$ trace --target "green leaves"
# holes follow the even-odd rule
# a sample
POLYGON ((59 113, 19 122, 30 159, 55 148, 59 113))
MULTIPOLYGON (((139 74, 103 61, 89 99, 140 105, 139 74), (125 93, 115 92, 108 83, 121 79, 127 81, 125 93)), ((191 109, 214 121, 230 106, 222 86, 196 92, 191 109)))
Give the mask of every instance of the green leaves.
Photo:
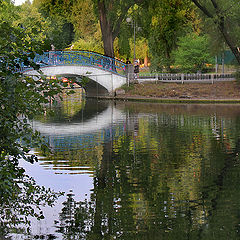
POLYGON ((206 1, 192 0, 196 6, 200 9, 203 14, 202 18, 204 19, 205 27, 205 31, 207 31, 211 37, 213 50, 217 53, 224 49, 224 43, 226 44, 235 56, 240 65, 240 54, 237 48, 240 43, 240 37, 239 33, 240 27, 239 28, 240 14, 240 8, 239 1, 235 0, 231 1, 226 1, 218 0, 206 1))
POLYGON ((80 85, 84 87, 89 81, 89 78, 85 76, 82 76, 80 84, 82 84, 80 85))
MULTIPOLYGON (((5 232, 9 227, 14 228, 14 227, 18 228, 19 224, 24 224, 25 228, 31 224, 27 217, 30 216, 37 218, 39 220, 44 218, 43 213, 40 208, 46 205, 52 206, 56 199, 64 193, 55 193, 52 191, 43 187, 39 187, 33 179, 24 174, 24 169, 18 166, 7 159, 1 159, 0 164, 0 214, 1 218, 0 225, 5 228, 5 232)), ((1 228, 0 230, 1 235, 2 237, 1 228)))
POLYGON ((43 32, 47 35, 47 40, 46 45, 49 50, 52 43, 56 49, 64 49, 70 45, 74 38, 73 24, 71 22, 72 7, 73 1, 62 1, 40 0, 35 0, 33 4, 38 10, 38 14, 44 17, 44 24, 45 30, 47 30, 43 32))
MULTIPOLYGON (((39 146, 46 151, 47 147, 45 141, 41 138, 40 133, 32 129, 30 120, 38 114, 43 113, 45 104, 49 101, 50 97, 53 99, 57 93, 61 92, 61 88, 58 83, 58 79, 53 79, 47 80, 44 76, 31 78, 19 73, 20 64, 24 63, 27 66, 36 68, 37 66, 33 62, 36 52, 42 52, 42 45, 39 36, 43 40, 41 34, 37 33, 38 24, 33 27, 27 23, 27 19, 23 19, 19 20, 21 13, 18 8, 8 1, 4 0, 0 2, 0 104, 0 234, 2 229, 7 229, 13 226, 29 223, 27 217, 32 216, 42 220, 44 214, 39 210, 42 205, 47 204, 51 206, 60 194, 45 189, 38 186, 33 179, 24 174, 24 169, 18 166, 19 160, 24 159, 33 164, 37 159, 36 155, 29 153, 31 148, 39 146)), ((31 18, 32 25, 35 18, 31 18)))
POLYGON ((172 53, 176 46, 176 42, 178 37, 182 35, 186 30, 186 24, 187 26, 191 7, 188 0, 180 0, 182 1, 174 0, 168 1, 166 0, 161 1, 153 2, 151 6, 152 7, 151 11, 152 17, 151 30, 149 38, 149 43, 150 51, 153 57, 153 65, 152 67, 158 70, 165 68, 170 72, 170 67, 173 62, 172 53))
POLYGON ((205 67, 206 69, 206 64, 212 63, 212 59, 213 59, 210 53, 209 44, 209 40, 207 36, 205 35, 200 36, 192 33, 180 38, 178 43, 179 47, 178 48, 175 52, 175 64, 181 69, 186 72, 195 72, 204 70, 205 67))

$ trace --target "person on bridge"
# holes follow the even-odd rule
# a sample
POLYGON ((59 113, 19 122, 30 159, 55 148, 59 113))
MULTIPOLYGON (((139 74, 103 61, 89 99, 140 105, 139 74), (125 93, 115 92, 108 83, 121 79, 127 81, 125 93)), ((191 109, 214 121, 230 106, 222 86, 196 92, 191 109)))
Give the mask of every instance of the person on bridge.
POLYGON ((49 51, 49 60, 51 64, 55 64, 55 52, 54 54, 55 50, 55 47, 52 43, 51 46, 51 51, 49 51))
POLYGON ((134 79, 138 79, 139 75, 139 62, 136 60, 134 63, 134 79))
POLYGON ((131 64, 131 60, 130 62, 129 58, 126 58, 126 64, 131 64))

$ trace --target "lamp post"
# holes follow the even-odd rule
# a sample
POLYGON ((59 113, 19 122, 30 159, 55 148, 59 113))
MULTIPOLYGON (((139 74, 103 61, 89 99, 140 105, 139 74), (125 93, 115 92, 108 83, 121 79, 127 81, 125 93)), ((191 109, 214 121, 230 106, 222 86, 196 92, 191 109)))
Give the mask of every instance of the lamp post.
POLYGON ((133 63, 135 61, 136 57, 136 52, 135 47, 136 49, 136 42, 135 44, 136 40, 136 24, 135 19, 134 21, 131 17, 127 17, 129 18, 126 18, 126 20, 129 24, 130 22, 134 30, 134 59, 133 63))

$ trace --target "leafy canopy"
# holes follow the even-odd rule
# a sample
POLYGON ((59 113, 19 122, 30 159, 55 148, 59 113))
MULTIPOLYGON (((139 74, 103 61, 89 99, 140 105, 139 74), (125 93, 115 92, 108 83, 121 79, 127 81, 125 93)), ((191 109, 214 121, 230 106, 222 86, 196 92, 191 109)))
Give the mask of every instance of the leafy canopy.
POLYGON ((212 58, 210 53, 209 42, 209 38, 205 35, 198 35, 194 33, 191 33, 187 35, 179 38, 178 45, 179 45, 177 49, 174 53, 175 57, 175 64, 180 67, 183 71, 188 72, 195 72, 200 70, 200 71, 204 70, 205 67, 206 69, 206 63, 212 63, 212 58))
POLYGON ((41 219, 43 215, 39 208, 42 205, 47 204, 51 205, 59 195, 50 190, 37 186, 33 179, 29 178, 19 166, 19 160, 24 159, 32 163, 37 159, 35 155, 30 154, 30 149, 40 145, 42 150, 48 150, 45 142, 41 139, 40 134, 31 128, 30 121, 35 115, 44 112, 44 104, 48 103, 48 99, 60 91, 60 87, 53 80, 49 81, 45 81, 43 77, 41 79, 27 77, 18 71, 21 65, 30 66, 36 69, 38 66, 32 61, 36 53, 41 53, 44 44, 42 41, 42 32, 38 33, 39 22, 34 20, 38 19, 38 15, 34 16, 30 23, 26 18, 20 19, 23 15, 19 8, 15 7, 9 0, 4 0, 0 2, 0 102, 0 202, 0 232, 9 228, 13 224, 17 225, 24 222, 28 223, 27 219, 23 219, 23 215, 30 215, 41 219), (33 209, 39 209, 38 213, 33 209))
POLYGON ((226 1, 222 0, 208 0, 204 1, 198 0, 192 0, 197 7, 201 10, 202 15, 202 19, 204 19, 206 24, 204 25, 206 26, 205 31, 209 32, 213 42, 213 46, 218 46, 213 50, 217 53, 223 49, 223 42, 230 49, 236 58, 239 65, 240 63, 240 52, 238 48, 240 43, 240 37, 239 32, 240 28, 239 24, 240 18, 240 2, 237 0, 226 1))
POLYGON ((153 1, 150 8, 150 12, 152 16, 151 26, 151 30, 149 36, 149 42, 150 52, 153 58, 153 65, 152 67, 158 70, 165 68, 170 71, 170 66, 173 62, 172 53, 176 46, 176 42, 178 37, 183 35, 187 28, 189 27, 191 18, 191 6, 188 0, 170 0, 172 1, 165 0, 160 1, 153 1))

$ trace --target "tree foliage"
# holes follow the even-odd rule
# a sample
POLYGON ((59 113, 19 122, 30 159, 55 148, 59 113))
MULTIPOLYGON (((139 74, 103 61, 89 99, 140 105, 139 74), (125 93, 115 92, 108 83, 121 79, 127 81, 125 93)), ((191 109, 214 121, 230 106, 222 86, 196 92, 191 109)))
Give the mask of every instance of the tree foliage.
POLYGON ((101 32, 100 25, 95 14, 94 15, 94 10, 93 1, 91 0, 84 1, 82 0, 78 0, 73 6, 72 14, 71 17, 71 21, 74 27, 75 37, 74 41, 71 48, 75 50, 86 50, 96 52, 103 54, 104 53, 102 41, 101 36, 101 32))
POLYGON ((132 0, 124 0, 126 1, 114 0, 115 1, 108 0, 104 1, 100 0, 94 0, 94 4, 100 23, 102 35, 102 39, 104 48, 104 52, 106 56, 114 57, 114 40, 119 36, 121 24, 126 19, 128 12, 129 9, 134 5, 136 1, 132 0))
POLYGON ((179 38, 178 45, 178 47, 174 55, 175 60, 175 64, 179 66, 182 70, 186 72, 190 72, 203 71, 206 67, 206 63, 212 63, 212 58, 210 53, 209 44, 209 40, 207 36, 205 35, 199 35, 192 33, 191 33, 187 35, 179 38))
POLYGON ((96 32, 98 32, 100 29, 96 15, 94 13, 94 8, 93 1, 91 0, 75 0, 77 1, 73 4, 72 11, 70 18, 73 25, 76 36, 76 39, 86 39, 95 38, 96 32))
POLYGON ((40 14, 37 8, 33 6, 30 2, 26 2, 20 6, 16 8, 17 14, 15 18, 16 18, 13 22, 13 26, 15 27, 20 26, 24 29, 25 39, 28 40, 31 45, 39 45, 42 47, 47 47, 47 46, 49 42, 48 33, 50 29, 50 22, 40 14))
POLYGON ((49 97, 53 97, 61 89, 52 81, 44 81, 43 79, 26 77, 18 71, 21 64, 37 69, 39 67, 32 61, 36 53, 41 53, 44 44, 42 41, 42 31, 38 32, 39 27, 38 16, 33 14, 30 22, 22 15, 23 13, 8 0, 0 1, 0 106, 0 206, 0 226, 4 228, 9 227, 11 223, 17 225, 28 220, 21 217, 24 212, 24 214, 42 218, 42 212, 37 213, 34 209, 35 207, 39 208, 42 204, 52 204, 58 196, 58 194, 37 186, 33 180, 24 174, 24 170, 18 165, 20 159, 24 159, 32 163, 37 159, 35 155, 30 154, 30 149, 35 146, 41 146, 42 151, 47 150, 46 142, 41 139, 40 134, 32 129, 29 121, 37 114, 43 112, 44 106, 48 101, 49 97))
POLYGON ((50 23, 50 27, 48 32, 48 36, 50 43, 54 45, 56 50, 57 49, 63 49, 67 47, 71 44, 74 39, 74 29, 73 25, 71 21, 72 1, 60 1, 38 0, 34 0, 33 3, 33 7, 34 5, 46 20, 50 23))
POLYGON ((160 1, 153 2, 150 8, 150 12, 152 16, 151 29, 149 36, 149 43, 150 51, 152 55, 153 59, 153 68, 160 70, 165 68, 170 72, 170 67, 173 62, 172 53, 176 46, 176 42, 178 37, 183 35, 186 30, 183 30, 189 25, 191 18, 191 7, 188 0, 172 0, 170 1, 164 0, 160 1))
MULTIPOLYGON (((74 43, 75 47, 94 51, 98 50, 108 56, 115 56, 123 58, 133 56, 133 49, 131 42, 133 38, 133 28, 126 22, 126 18, 130 17, 141 27, 141 31, 135 31, 137 39, 144 37, 148 45, 153 70, 164 70, 171 71, 170 66, 174 63, 173 53, 177 45, 177 39, 191 31, 199 33, 208 31, 211 38, 211 51, 219 52, 222 48, 224 41, 238 59, 239 53, 237 49, 239 45, 239 9, 238 0, 229 1, 217 0, 209 0, 205 1, 197 0, 173 0, 169 1, 165 0, 158 1, 132 0, 126 0, 122 1, 118 0, 89 0, 85 1, 81 0, 58 0, 54 1, 50 0, 34 0, 34 5, 38 7, 39 11, 51 22, 51 27, 48 35, 52 43, 59 49, 69 47, 74 43), (198 7, 205 15, 204 19, 209 28, 202 28, 202 20, 197 11, 198 7)), ((142 55, 136 48, 136 56, 142 55)))
MULTIPOLYGON (((226 44, 231 50, 236 58, 240 65, 240 53, 238 47, 240 43, 239 32, 240 28, 239 24, 240 18, 240 6, 238 0, 227 1, 219 0, 207 0, 209 1, 191 0, 201 11, 204 15, 204 17, 208 19, 211 26, 212 31, 217 32, 222 38, 226 44)), ((216 38, 216 35, 213 36, 216 38)))
POLYGON ((97 41, 96 39, 90 39, 86 40, 84 39, 80 39, 75 42, 74 42, 73 46, 73 50, 83 50, 95 52, 102 54, 104 54, 104 52, 103 48, 102 43, 101 41, 97 41))

